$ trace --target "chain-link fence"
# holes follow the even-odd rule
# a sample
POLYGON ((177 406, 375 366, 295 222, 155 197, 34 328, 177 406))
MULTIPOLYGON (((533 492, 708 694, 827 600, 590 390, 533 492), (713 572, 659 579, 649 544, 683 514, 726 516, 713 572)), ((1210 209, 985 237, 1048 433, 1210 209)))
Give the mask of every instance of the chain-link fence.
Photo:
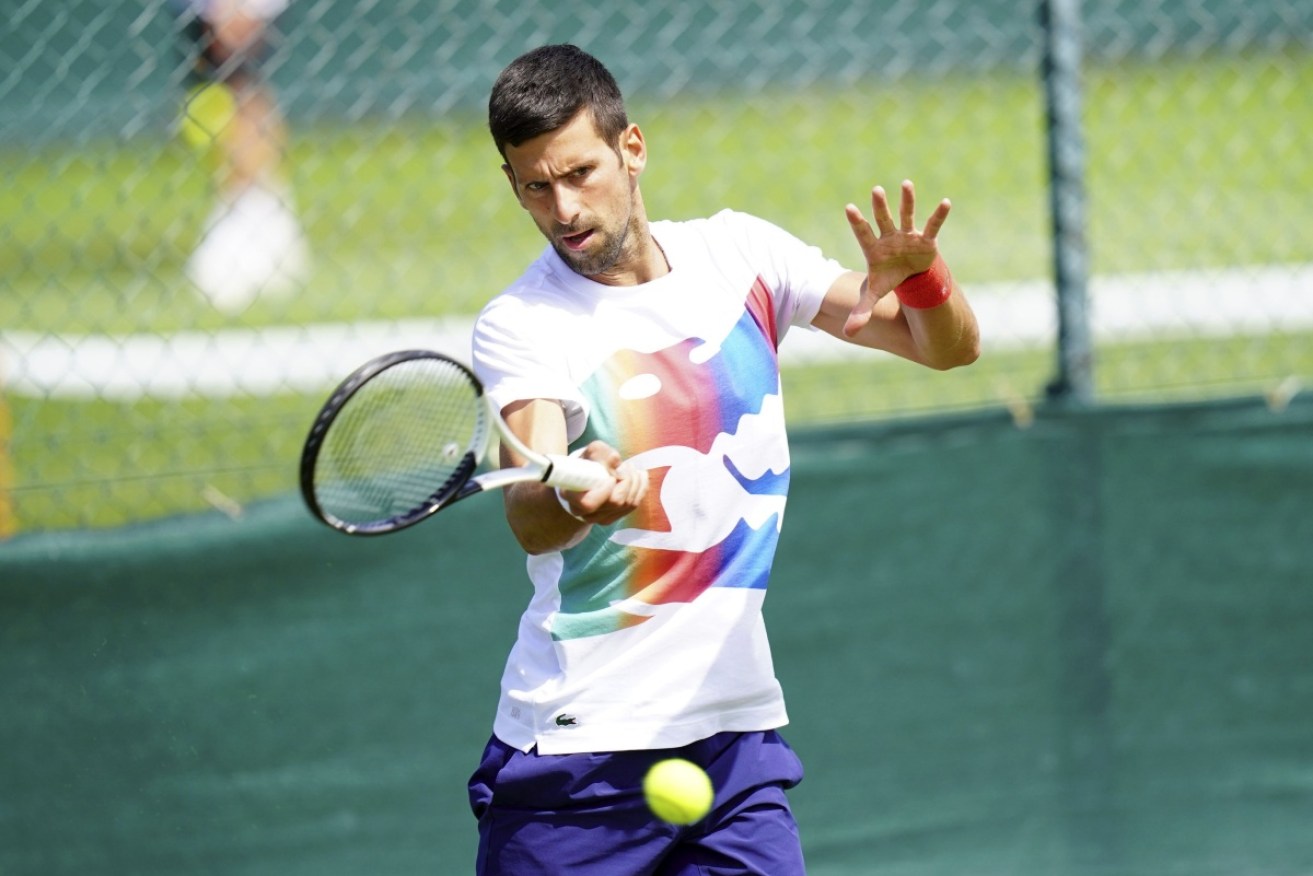
MULTIPOLYGON (((300 441, 323 392, 366 357, 406 343, 467 355, 470 317, 535 256, 543 244, 508 192, 481 114, 492 79, 518 53, 541 42, 576 42, 615 71, 651 149, 643 193, 653 218, 688 218, 732 206, 770 219, 849 264, 856 261, 842 206, 910 177, 924 200, 954 199, 941 244, 981 318, 986 356, 966 371, 937 374, 797 333, 784 344, 785 394, 793 424, 1006 406, 1025 424, 1057 362, 1040 15, 1035 5, 989 0, 917 3, 744 0, 587 6, 563 3, 295 0, 265 27, 262 52, 224 51, 232 24, 240 40, 281 4, 248 0, 243 21, 207 24, 174 2, 12 3, 0 46, 0 532, 107 524, 212 506, 236 515, 249 499, 292 489, 300 441)), ((1266 393, 1278 409, 1313 373, 1313 164, 1306 141, 1313 124, 1313 5, 1305 0, 1103 0, 1082 6, 1082 105, 1090 314, 1097 399, 1149 401, 1266 393)))

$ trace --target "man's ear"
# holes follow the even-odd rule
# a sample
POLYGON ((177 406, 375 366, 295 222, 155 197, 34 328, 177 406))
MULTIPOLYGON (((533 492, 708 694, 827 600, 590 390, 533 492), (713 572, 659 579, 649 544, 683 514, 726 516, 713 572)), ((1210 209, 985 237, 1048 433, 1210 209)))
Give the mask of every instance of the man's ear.
POLYGON ((635 178, 641 174, 646 165, 647 155, 644 137, 638 125, 631 123, 621 135, 619 143, 620 153, 629 174, 635 178))
POLYGON ((507 179, 511 187, 516 200, 523 206, 523 202, 521 196, 513 171, 509 164, 503 164, 501 168, 507 179))

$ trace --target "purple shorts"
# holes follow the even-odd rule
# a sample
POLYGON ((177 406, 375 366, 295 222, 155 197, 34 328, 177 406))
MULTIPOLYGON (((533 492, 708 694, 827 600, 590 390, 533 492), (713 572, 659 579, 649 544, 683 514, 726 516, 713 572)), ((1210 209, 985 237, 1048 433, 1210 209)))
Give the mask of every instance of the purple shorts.
POLYGON ((797 826, 784 793, 804 777, 800 760, 776 731, 741 733, 722 733, 681 748, 590 754, 548 755, 516 750, 493 737, 469 783, 471 807, 478 820, 480 839, 476 872, 481 876, 529 876, 566 873, 576 876, 696 876, 759 874, 763 876, 801 876, 805 871, 797 826), (669 757, 685 758, 705 768, 715 788, 714 806, 706 818, 686 828, 661 823, 646 806, 640 786, 650 765, 669 757))

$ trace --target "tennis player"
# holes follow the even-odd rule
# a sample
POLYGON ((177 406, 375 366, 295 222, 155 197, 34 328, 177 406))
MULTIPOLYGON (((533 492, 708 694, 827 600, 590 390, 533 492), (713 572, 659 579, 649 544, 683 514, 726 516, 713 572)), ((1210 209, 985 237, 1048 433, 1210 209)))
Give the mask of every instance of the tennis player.
MULTIPOLYGON (((550 244, 520 278, 487 305, 476 322, 472 350, 476 371, 516 434, 540 452, 575 452, 610 467, 615 485, 586 492, 557 492, 540 484, 515 485, 505 495, 507 519, 524 551, 534 592, 506 665, 492 735, 468 789, 480 832, 480 874, 802 874, 805 862, 786 792, 802 779, 801 763, 777 731, 788 719, 763 625, 762 607, 785 505, 790 470, 776 349, 790 330, 814 327, 844 342, 884 350, 938 370, 966 365, 978 357, 978 324, 936 247, 950 204, 942 201, 918 230, 912 185, 904 183, 896 218, 882 189, 872 190, 873 224, 851 204, 846 214, 866 264, 853 272, 765 220, 727 210, 700 220, 648 222, 639 182, 648 158, 643 132, 628 119, 618 84, 600 62, 574 46, 550 45, 526 53, 500 73, 489 100, 490 127, 512 192, 550 244), (676 755, 705 768, 716 789, 714 809, 698 824, 683 829, 658 822, 645 807, 639 784, 650 764, 676 755)), ((504 450, 504 465, 521 462, 504 450)))
POLYGON ((201 113, 200 91, 209 87, 221 95, 220 105, 231 103, 231 119, 210 109, 201 124, 216 127, 210 144, 215 150, 215 204, 205 223, 202 237, 188 262, 186 273, 196 288, 218 310, 238 314, 264 294, 285 294, 303 285, 310 267, 309 247, 294 208, 283 160, 286 149, 286 122, 260 69, 272 25, 288 6, 288 0, 170 0, 184 41, 191 85, 187 111, 201 113))

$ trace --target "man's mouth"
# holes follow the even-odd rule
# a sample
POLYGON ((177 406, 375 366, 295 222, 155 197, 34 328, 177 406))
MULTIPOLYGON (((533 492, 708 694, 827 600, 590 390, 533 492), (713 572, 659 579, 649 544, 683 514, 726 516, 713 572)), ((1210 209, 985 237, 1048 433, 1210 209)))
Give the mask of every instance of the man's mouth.
POLYGON ((592 229, 576 233, 561 236, 561 241, 570 251, 579 251, 583 249, 591 238, 593 232, 592 229))

